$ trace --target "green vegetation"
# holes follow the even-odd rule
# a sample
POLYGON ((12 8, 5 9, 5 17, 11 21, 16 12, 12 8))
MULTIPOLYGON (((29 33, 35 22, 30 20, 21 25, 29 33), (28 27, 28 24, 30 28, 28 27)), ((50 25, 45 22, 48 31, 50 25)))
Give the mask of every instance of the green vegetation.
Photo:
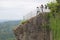
POLYGON ((18 23, 19 25, 20 20, 16 21, 14 21, 2 22, 0 24, 0 40, 16 40, 15 36, 13 32, 13 28, 17 27, 18 23))
POLYGON ((22 20, 20 24, 23 24, 27 22, 27 20, 22 20))
POLYGON ((53 35, 53 40, 60 40, 60 0, 55 0, 58 2, 54 3, 49 3, 48 6, 49 7, 51 11, 49 15, 50 17, 50 25, 53 35))

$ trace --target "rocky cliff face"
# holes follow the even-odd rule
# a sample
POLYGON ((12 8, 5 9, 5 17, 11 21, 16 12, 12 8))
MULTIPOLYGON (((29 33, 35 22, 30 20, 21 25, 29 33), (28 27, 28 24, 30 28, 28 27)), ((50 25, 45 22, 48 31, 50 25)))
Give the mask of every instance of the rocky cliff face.
POLYGON ((49 18, 48 13, 43 13, 45 14, 40 13, 40 14, 26 21, 27 22, 23 24, 18 26, 15 30, 14 28, 14 33, 17 39, 18 40, 52 40, 51 35, 51 31, 49 27, 49 18))

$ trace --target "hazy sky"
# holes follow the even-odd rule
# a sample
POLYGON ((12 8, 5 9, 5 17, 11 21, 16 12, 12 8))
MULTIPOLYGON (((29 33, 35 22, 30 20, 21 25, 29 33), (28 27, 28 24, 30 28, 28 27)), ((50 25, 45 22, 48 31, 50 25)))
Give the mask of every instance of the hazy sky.
POLYGON ((3 20, 1 19, 6 20, 17 20, 22 19, 22 17, 28 13, 33 10, 38 6, 41 4, 47 4, 45 3, 52 1, 50 0, 0 0, 0 19, 3 20))

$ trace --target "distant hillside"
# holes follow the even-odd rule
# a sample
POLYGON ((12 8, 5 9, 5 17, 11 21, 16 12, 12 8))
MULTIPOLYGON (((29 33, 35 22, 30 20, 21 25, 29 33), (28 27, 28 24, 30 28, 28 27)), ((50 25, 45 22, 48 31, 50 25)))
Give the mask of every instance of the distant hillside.
POLYGON ((15 37, 13 33, 13 28, 17 26, 20 22, 20 20, 16 21, 11 21, 1 22, 0 25, 0 40, 15 40, 15 37))
POLYGON ((7 21, 8 20, 4 20, 0 19, 0 23, 7 21))

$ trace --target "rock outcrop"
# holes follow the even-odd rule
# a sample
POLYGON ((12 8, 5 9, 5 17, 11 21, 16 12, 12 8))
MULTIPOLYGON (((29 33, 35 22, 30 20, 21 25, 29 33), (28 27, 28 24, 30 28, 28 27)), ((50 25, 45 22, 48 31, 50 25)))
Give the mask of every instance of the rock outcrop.
POLYGON ((49 18, 48 13, 40 13, 40 14, 34 17, 33 17, 25 22, 24 24, 20 25, 15 29, 14 28, 14 33, 17 39, 18 40, 52 40, 52 35, 51 37, 52 33, 51 30, 49 26, 49 18))

